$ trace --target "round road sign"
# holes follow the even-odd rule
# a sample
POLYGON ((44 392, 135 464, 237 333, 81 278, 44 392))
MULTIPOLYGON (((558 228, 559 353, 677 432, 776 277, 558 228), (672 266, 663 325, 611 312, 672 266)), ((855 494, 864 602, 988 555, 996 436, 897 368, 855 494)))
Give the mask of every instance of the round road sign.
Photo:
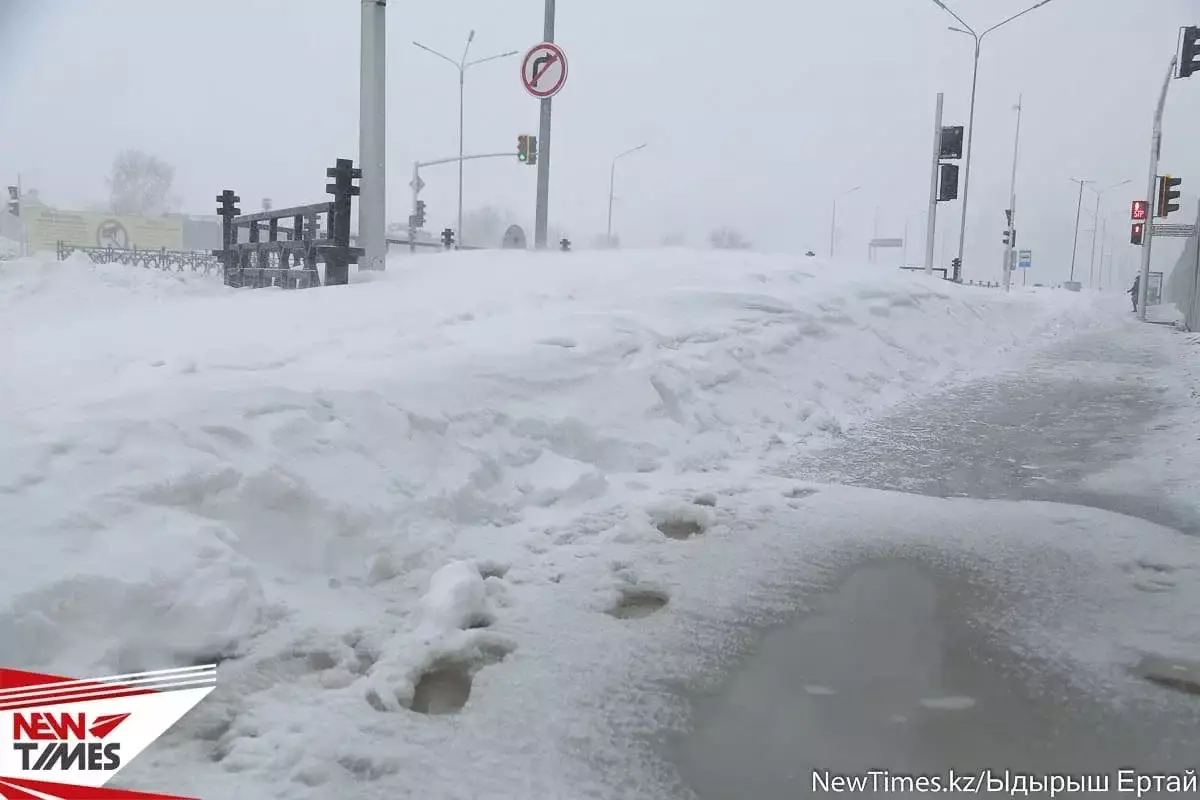
POLYGON ((543 42, 532 47, 526 54, 522 62, 522 82, 528 93, 541 99, 552 97, 562 89, 567 77, 567 63, 565 55, 561 48, 552 42, 543 42))

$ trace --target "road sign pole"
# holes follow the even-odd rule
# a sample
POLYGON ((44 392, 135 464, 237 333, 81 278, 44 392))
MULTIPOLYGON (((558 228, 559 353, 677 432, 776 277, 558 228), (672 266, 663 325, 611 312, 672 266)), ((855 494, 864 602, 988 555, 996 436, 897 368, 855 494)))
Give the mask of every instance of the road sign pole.
MULTIPOLYGON (((551 123, 552 97, 544 97, 540 102, 539 142, 536 209, 535 214, 535 249, 544 249, 547 245, 548 211, 551 147, 551 123)), ((545 13, 543 42, 554 42, 555 14, 555 0, 545 0, 545 13)))
MULTIPOLYGON (((1149 208, 1154 208, 1155 193, 1162 139, 1162 125, 1166 99, 1171 80, 1174 78, 1178 57, 1173 55, 1167 75, 1164 81, 1156 108, 1153 126, 1149 165, 1147 197, 1149 201, 1149 208)), ((1138 311, 1137 315, 1139 320, 1145 321, 1153 236, 1152 211, 1144 229, 1144 234, 1139 286, 1138 311)))
POLYGON ((938 93, 936 103, 931 172, 925 256, 924 264, 926 276, 932 276, 936 228, 936 220, 938 196, 938 179, 944 97, 943 93, 938 93))

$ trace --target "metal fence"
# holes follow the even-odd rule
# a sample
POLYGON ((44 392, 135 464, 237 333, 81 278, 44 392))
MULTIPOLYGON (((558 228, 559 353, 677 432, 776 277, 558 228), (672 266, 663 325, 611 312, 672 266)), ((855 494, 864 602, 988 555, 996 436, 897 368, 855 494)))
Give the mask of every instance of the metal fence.
POLYGON ((83 246, 57 241, 57 259, 62 262, 76 252, 84 253, 94 264, 119 264, 171 272, 189 272, 205 274, 220 275, 222 270, 221 261, 210 252, 194 251, 178 251, 165 249, 127 249, 83 246))
POLYGON ((273 286, 289 289, 321 286, 322 280, 318 265, 324 265, 324 285, 343 285, 348 283, 349 266, 356 263, 364 251, 351 245, 350 229, 353 197, 359 194, 359 187, 353 182, 361 178, 361 171, 347 159, 338 159, 335 167, 327 169, 327 177, 335 180, 325 188, 335 198, 330 201, 295 207, 242 214, 237 204, 241 199, 229 188, 217 196, 218 212, 222 220, 222 248, 211 252, 222 262, 225 284, 234 287, 259 288, 273 286), (241 230, 247 231, 246 240, 242 241, 241 230))

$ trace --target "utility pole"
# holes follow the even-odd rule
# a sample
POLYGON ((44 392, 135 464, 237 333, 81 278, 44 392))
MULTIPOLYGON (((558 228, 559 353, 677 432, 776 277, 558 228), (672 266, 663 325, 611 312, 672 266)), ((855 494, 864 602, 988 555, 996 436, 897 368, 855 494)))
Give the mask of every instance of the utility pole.
MULTIPOLYGON (((549 187, 551 148, 551 125, 552 97, 545 97, 540 100, 540 120, 539 129, 540 151, 537 167, 537 194, 535 220, 535 249, 545 249, 547 244, 549 187)), ((555 14, 555 0, 545 0, 544 33, 543 42, 554 42, 555 14)))
POLYGON ((1085 184, 1095 182, 1084 179, 1077 179, 1071 178, 1072 182, 1079 183, 1079 197, 1077 205, 1077 214, 1075 224, 1069 282, 1074 282, 1074 276, 1076 260, 1079 227, 1081 215, 1082 201, 1083 192, 1085 184))
POLYGON ((926 249, 924 263, 926 276, 932 276, 936 228, 936 222, 938 195, 938 186, 944 94, 939 92, 937 96, 934 128, 927 229, 926 236, 926 249))
POLYGON ((1008 242, 1005 247, 1003 268, 1002 272, 1004 291, 1010 291, 1013 256, 1015 246, 1016 204, 1016 183, 1019 153, 1019 142, 1023 95, 1019 95, 1018 102, 1015 108, 1017 114, 1016 129, 1010 189, 1010 196, 1008 228, 1008 242))
MULTIPOLYGON (((1152 132, 1147 194, 1150 209, 1155 208, 1155 191, 1161 152, 1163 119, 1169 86, 1175 74, 1178 59, 1178 55, 1172 57, 1156 108, 1152 132)), ((1141 256, 1138 308, 1138 319, 1142 321, 1146 320, 1146 307, 1151 259, 1151 249, 1153 238, 1153 210, 1148 215, 1144 231, 1143 250, 1141 256)))
POLYGON ((387 0, 361 0, 360 91, 360 141, 361 193, 359 199, 358 239, 365 252, 359 269, 384 270, 386 257, 386 174, 385 165, 386 143, 386 46, 385 29, 387 0))

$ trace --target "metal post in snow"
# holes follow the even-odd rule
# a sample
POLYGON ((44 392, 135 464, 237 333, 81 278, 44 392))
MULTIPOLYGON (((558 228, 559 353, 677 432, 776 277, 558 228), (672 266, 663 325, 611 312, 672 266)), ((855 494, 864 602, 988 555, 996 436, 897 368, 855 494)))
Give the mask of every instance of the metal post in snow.
POLYGON ((383 270, 386 253, 386 214, 385 161, 386 109, 385 99, 386 61, 385 26, 387 0, 361 0, 360 97, 360 163, 362 175, 359 203, 359 238, 366 252, 359 269, 383 270))
POLYGON ((410 185, 412 193, 412 199, 408 230, 410 250, 410 254, 415 254, 416 250, 415 236, 416 232, 415 218, 417 214, 420 187, 419 162, 414 161, 412 173, 412 179, 410 185))
MULTIPOLYGON (((1172 56, 1156 108, 1152 132, 1152 140, 1150 153, 1147 192, 1148 206, 1152 210, 1155 205, 1155 188, 1161 151, 1163 118, 1168 90, 1176 68, 1178 57, 1172 56)), ((1153 211, 1151 211, 1144 229, 1144 235, 1140 274, 1138 308, 1138 319, 1145 322, 1153 233, 1153 211)))
POLYGON ((1078 182, 1080 186, 1077 207, 1077 213, 1074 230, 1073 245, 1069 281, 1074 283, 1074 276, 1076 259, 1079 227, 1081 215, 1082 199, 1084 185, 1092 181, 1081 179, 1070 179, 1074 182, 1078 182))
POLYGON ((1010 201, 1009 208, 1011 212, 1008 227, 1008 242, 1006 246, 1002 273, 1004 290, 1006 292, 1010 291, 1013 256, 1015 245, 1016 206, 1016 195, 1015 191, 1019 156, 1019 143, 1023 95, 1019 95, 1018 103, 1015 107, 1017 114, 1016 131, 1014 143, 1014 150, 1010 188, 1010 201))
MULTIPOLYGON (((545 249, 547 242, 549 181, 550 175, 551 140, 551 121, 552 99, 548 97, 540 99, 540 112, 537 175, 537 195, 535 217, 535 249, 545 249)), ((545 0, 544 36, 543 41, 554 42, 555 12, 555 0, 545 0)))
POLYGON ((938 171, 939 167, 944 94, 939 92, 937 96, 934 128, 928 216, 925 259, 924 264, 926 276, 932 276, 936 228, 936 220, 938 196, 938 171))

